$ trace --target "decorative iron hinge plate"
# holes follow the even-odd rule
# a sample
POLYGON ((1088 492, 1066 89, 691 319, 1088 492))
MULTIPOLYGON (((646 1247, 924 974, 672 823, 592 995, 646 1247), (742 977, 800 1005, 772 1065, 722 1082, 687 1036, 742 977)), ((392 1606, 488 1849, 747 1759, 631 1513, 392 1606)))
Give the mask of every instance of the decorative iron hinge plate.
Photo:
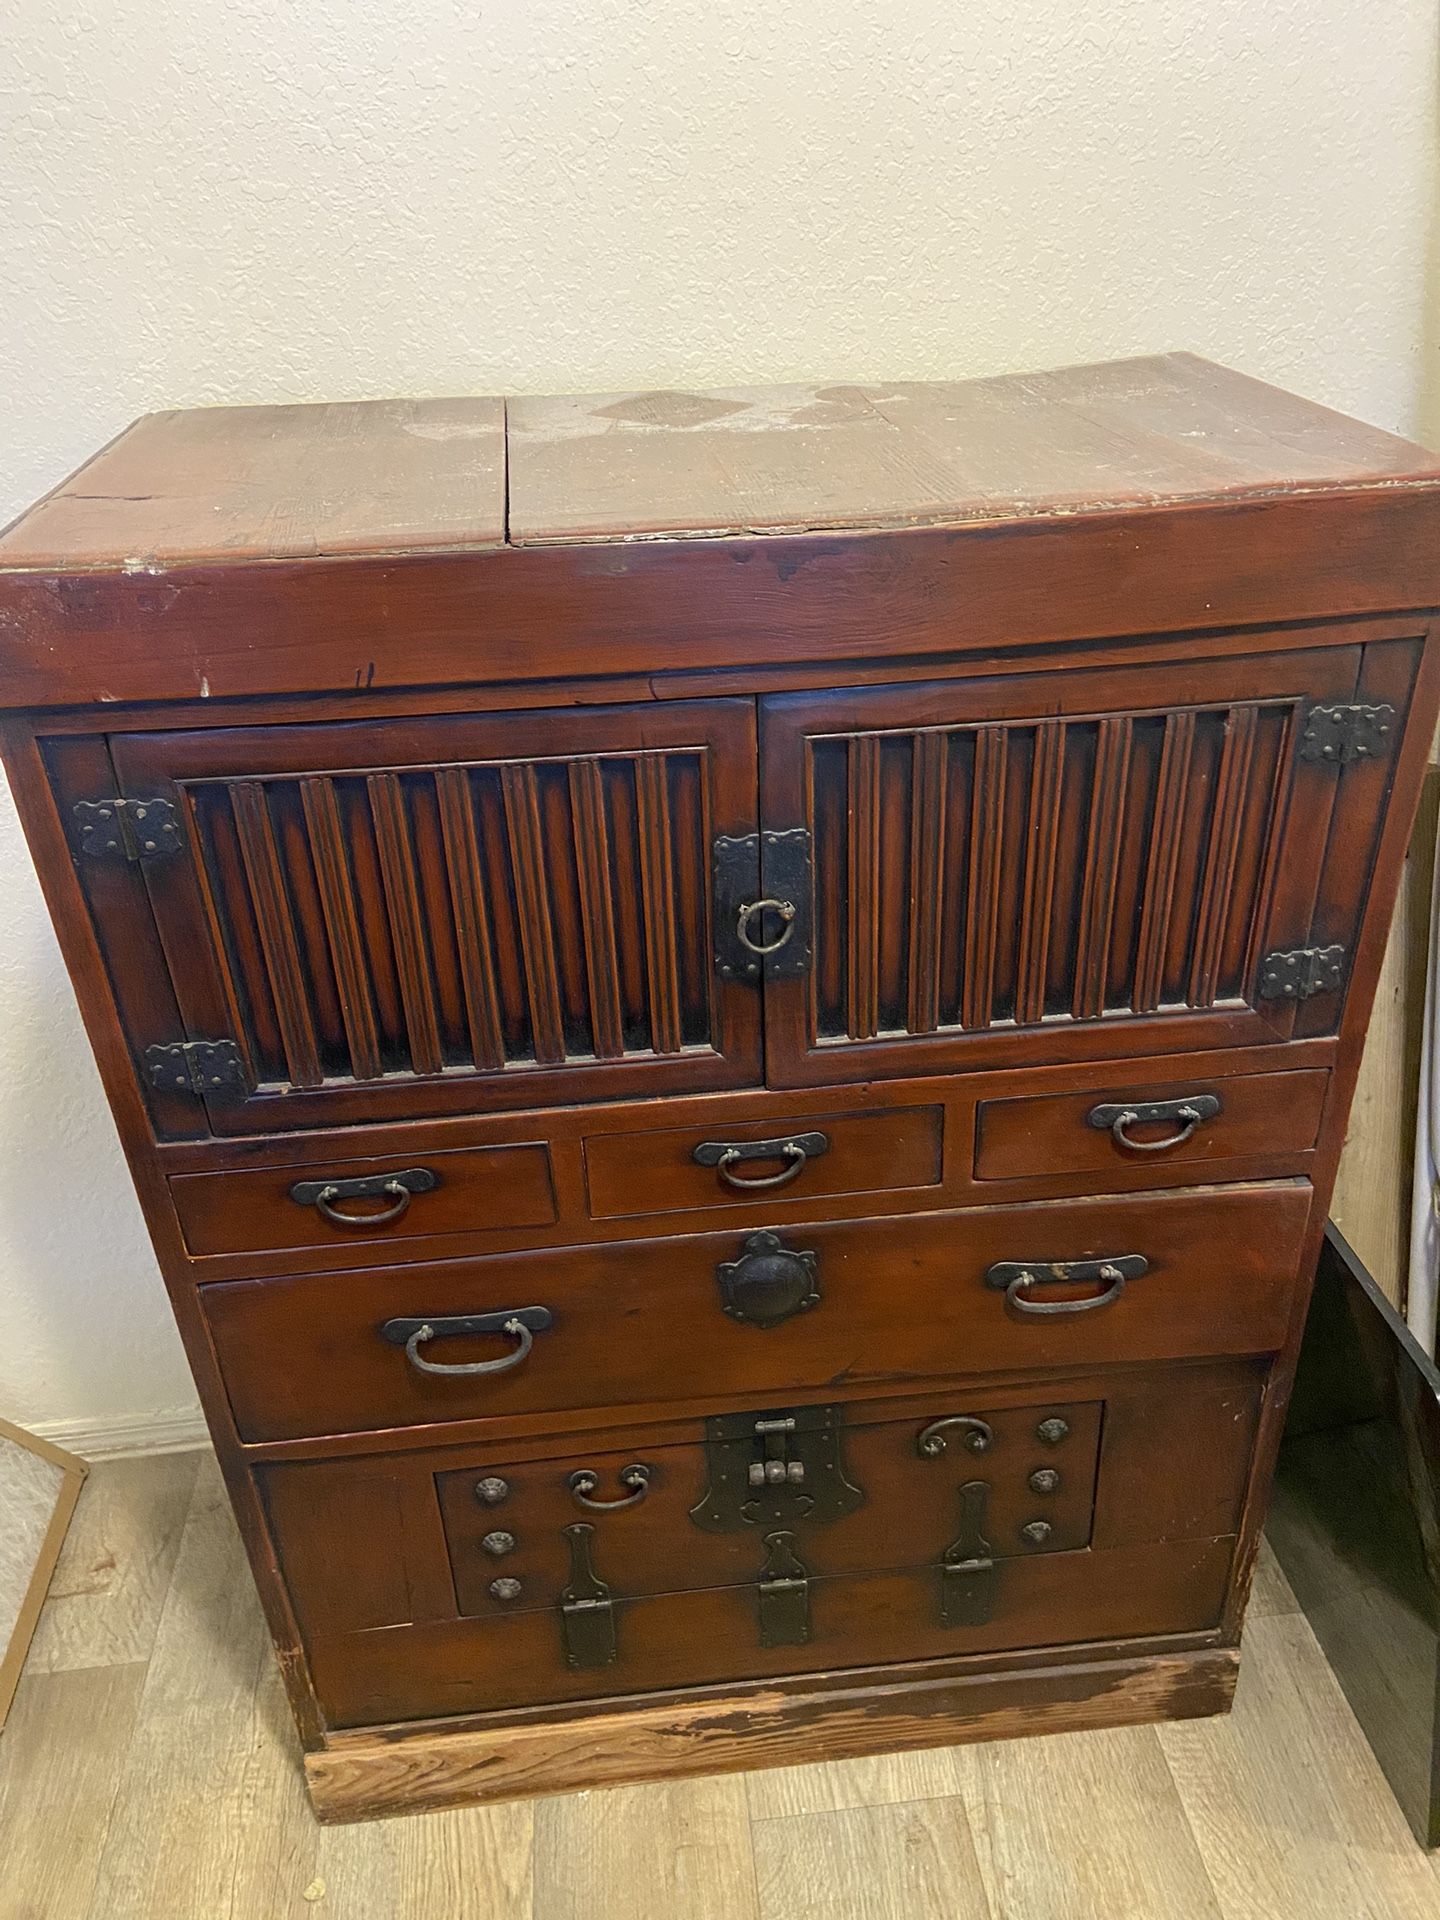
POLYGON ((808 1570, 794 1551, 795 1534, 788 1531, 775 1531, 763 1537, 766 1553, 757 1584, 760 1645, 770 1647, 807 1644, 811 1637, 808 1570))
POLYGON ((810 833, 801 828, 739 837, 719 836, 713 846, 713 884, 715 965, 722 978, 752 981, 796 977, 808 970, 812 959, 813 921, 813 880, 810 833))
POLYGON ((194 1041, 147 1047, 144 1054, 145 1067, 151 1083, 161 1091, 186 1093, 201 1097, 219 1094, 247 1092, 249 1085, 243 1056, 237 1044, 227 1039, 213 1042, 194 1041))
POLYGON ((984 1535, 990 1490, 988 1483, 976 1480, 960 1486, 961 1532, 941 1556, 940 1610, 942 1626, 963 1627, 984 1625, 990 1620, 994 1601, 995 1567, 991 1545, 984 1535))
POLYGON ((1312 707, 1308 715, 1299 748, 1300 759, 1345 766, 1359 759, 1377 756, 1385 750, 1386 740, 1396 718, 1396 709, 1390 705, 1337 704, 1312 707))
POLYGON ((1257 991, 1261 998, 1304 1000, 1318 994, 1338 992, 1343 981, 1346 950, 1342 945, 1270 953, 1262 960, 1257 991))
POLYGON ((562 1529, 571 1553, 571 1582, 560 1594, 559 1609, 567 1664, 574 1670, 602 1668, 616 1660, 617 1646, 611 1590, 595 1573, 591 1545, 595 1531, 592 1524, 580 1521, 562 1529))
POLYGON ((144 862, 175 854, 182 849, 184 842, 177 809, 171 802, 159 798, 145 799, 118 798, 95 802, 77 802, 72 809, 80 852, 90 857, 144 862))

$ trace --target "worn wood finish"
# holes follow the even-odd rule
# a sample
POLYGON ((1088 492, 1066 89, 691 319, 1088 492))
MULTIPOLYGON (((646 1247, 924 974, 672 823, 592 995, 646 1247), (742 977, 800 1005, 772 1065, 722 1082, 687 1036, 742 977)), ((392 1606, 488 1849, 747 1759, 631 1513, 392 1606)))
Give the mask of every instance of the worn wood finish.
MULTIPOLYGON (((1186 357, 959 386, 525 402, 505 425, 484 402, 175 417, 138 429, 0 541, 0 684, 7 764, 215 1435, 299 1725, 313 1755, 349 1753, 348 1805, 391 1747, 498 1737, 499 1725, 417 1732, 433 1715, 529 1712, 549 1743, 536 1778, 620 1777, 621 1736, 588 1750, 574 1728, 698 1707, 685 1768, 731 1764, 724 1727, 758 1686, 814 1704, 786 1723, 786 1757, 860 1748, 841 1700, 887 1657, 889 1698, 903 1704, 971 1658, 1044 1723, 1059 1646, 1133 1676, 1234 1645, 1393 890, 1440 700, 1429 609, 1440 604, 1440 468, 1424 453, 1186 357), (802 1542, 815 1634, 804 1645, 757 1646, 754 1564, 686 1518, 707 1415, 778 1421, 841 1402, 873 1505, 802 1542), (935 1624, 942 1499, 919 1457, 870 1455, 941 1393, 1011 1423, 1035 1405, 1104 1405, 1092 1500, 1036 1551, 1003 1552, 1020 1513, 999 1449, 986 1465, 996 1610, 965 1629, 935 1624), (586 1521, 622 1627, 613 1670, 568 1667, 556 1632, 567 1475, 592 1456, 610 1486, 636 1449, 660 1468, 649 1507, 586 1521), (485 1374, 425 1374, 378 1331, 387 1319, 548 1306, 554 1317, 518 1364, 485 1374), (522 1607, 494 1619, 472 1476, 487 1462, 525 1486, 522 1607), (818 1297, 790 1318, 747 1309, 734 1268, 757 1230, 815 1258, 818 1297), (74 807, 170 803, 176 840, 107 855, 74 807), (1221 1105, 1188 1135, 1139 1122, 1126 1141, 1088 1124, 1092 1108, 1204 1093, 1221 1105), (989 1264, 1116 1259, 1147 1258, 1143 1276, 987 1289, 989 1264), (704 1166, 694 1148, 770 1142, 768 1154, 704 1166), (419 1168, 435 1179, 401 1205, 392 1182, 419 1168), (818 1130, 829 1150, 799 1159, 784 1139, 818 1130), (219 1042, 233 1064, 191 1091, 219 1042), (1270 956, 1337 948, 1334 967, 1270 956), (383 1717, 384 1737, 335 1730, 383 1717)), ((510 1358, 520 1337, 423 1336, 432 1362, 510 1358)), ((1116 1700, 1081 1683, 1072 1715, 1100 1723, 1116 1700)), ((925 1737, 888 1706, 872 1743, 925 1737)))

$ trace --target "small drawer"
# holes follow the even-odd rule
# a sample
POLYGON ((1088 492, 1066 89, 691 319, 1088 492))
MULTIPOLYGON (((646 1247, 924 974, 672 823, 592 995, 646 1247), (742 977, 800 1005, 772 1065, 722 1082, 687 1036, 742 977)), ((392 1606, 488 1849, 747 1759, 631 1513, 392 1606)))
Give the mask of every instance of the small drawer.
POLYGON ((580 1523, 596 1528, 613 1573, 628 1595, 741 1583, 755 1577, 764 1536, 775 1528, 792 1529, 808 1570, 817 1577, 937 1562, 963 1522, 957 1488, 972 1481, 979 1492, 970 1524, 991 1558, 1084 1548, 1090 1540, 1102 1404, 1049 1399, 998 1409, 961 1391, 935 1400, 921 1415, 895 1419, 887 1402, 780 1409, 776 1415, 728 1415, 712 1421, 706 1442, 655 1447, 638 1438, 621 1452, 594 1449, 562 1459, 512 1461, 494 1449, 484 1465, 440 1474, 437 1483, 460 1612, 484 1617, 558 1604, 572 1574, 566 1529, 580 1523))
POLYGON ((767 1205, 834 1196, 937 1186, 941 1178, 944 1110, 938 1105, 731 1125, 589 1136, 584 1143, 590 1213, 599 1219, 754 1203, 767 1205))
POLYGON ((982 1102, 977 1109, 975 1173, 979 1180, 1020 1180, 1066 1175, 1112 1176, 1133 1170, 1173 1165, 1193 1170, 1197 1165, 1240 1159, 1286 1159, 1306 1155, 1316 1143, 1329 1075, 1324 1068, 1138 1085, 1118 1080, 1081 1092, 982 1102))
POLYGON ((442 1235, 547 1226, 557 1219, 548 1148, 543 1142, 361 1159, 173 1176, 169 1183, 188 1251, 195 1256, 334 1249, 339 1263, 378 1243, 442 1235))
POLYGON ((242 1438, 263 1441, 447 1422, 626 1407, 709 1407, 744 1394, 786 1399, 802 1389, 1201 1356, 1274 1352, 1286 1336, 1312 1193, 1299 1181, 856 1221, 811 1223, 353 1272, 207 1284, 199 1293, 242 1438))

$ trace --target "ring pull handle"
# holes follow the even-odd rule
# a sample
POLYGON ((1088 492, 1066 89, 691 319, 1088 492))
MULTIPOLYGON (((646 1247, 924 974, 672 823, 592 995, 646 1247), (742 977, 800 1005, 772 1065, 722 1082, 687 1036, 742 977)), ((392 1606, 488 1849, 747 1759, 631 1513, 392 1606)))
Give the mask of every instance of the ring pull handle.
POLYGON ((590 1469, 577 1470, 570 1475, 566 1485, 580 1507, 597 1512, 613 1512, 636 1506, 646 1498, 653 1470, 643 1462, 624 1467, 619 1476, 620 1484, 630 1490, 624 1497, 610 1500, 598 1500, 592 1497, 599 1484, 599 1475, 590 1469))
POLYGON ((432 1375, 474 1377, 507 1372, 523 1363, 532 1349, 534 1333, 550 1327, 553 1318, 548 1308, 536 1307, 483 1314, 393 1319, 380 1328, 381 1336, 392 1344, 402 1346, 409 1363, 420 1372, 432 1375), (428 1360, 421 1349, 437 1339, 501 1335, 516 1341, 513 1350, 495 1359, 463 1363, 445 1363, 428 1360))
POLYGON ((987 1287, 1005 1292, 1007 1305, 1024 1315, 1071 1315, 1090 1312, 1113 1305, 1121 1297, 1128 1282, 1144 1275, 1148 1270, 1148 1258, 1139 1254, 1064 1262, 999 1262, 988 1269, 984 1277, 987 1287), (1090 1282, 1105 1283, 1102 1292, 1075 1300, 1051 1301, 1034 1298, 1034 1289, 1044 1286, 1090 1282))
POLYGON ((794 902, 767 896, 751 902, 743 902, 738 906, 736 932, 740 943, 751 953, 762 957, 779 951, 789 942, 795 931, 798 909, 794 902), (770 942, 758 942, 750 937, 749 922, 768 908, 779 914, 784 924, 778 936, 770 942))
POLYGON ((1110 1132, 1117 1145, 1130 1153, 1158 1153, 1174 1150, 1190 1139, 1200 1125, 1216 1116, 1222 1110, 1218 1096, 1206 1094, 1161 1101, 1118 1104, 1104 1103, 1092 1108, 1086 1116, 1086 1125, 1110 1132), (1129 1130, 1139 1125, 1172 1122, 1177 1130, 1159 1140, 1143 1141, 1133 1137, 1129 1130))
POLYGON ((378 1227, 390 1224, 402 1217, 408 1209, 412 1198, 410 1190, 396 1181, 387 1181, 379 1191, 394 1196, 394 1204, 378 1212, 359 1215, 348 1214, 339 1210, 333 1203, 340 1195, 340 1190, 334 1185, 323 1187, 315 1197, 314 1204, 321 1216, 334 1225, 353 1229, 378 1227))

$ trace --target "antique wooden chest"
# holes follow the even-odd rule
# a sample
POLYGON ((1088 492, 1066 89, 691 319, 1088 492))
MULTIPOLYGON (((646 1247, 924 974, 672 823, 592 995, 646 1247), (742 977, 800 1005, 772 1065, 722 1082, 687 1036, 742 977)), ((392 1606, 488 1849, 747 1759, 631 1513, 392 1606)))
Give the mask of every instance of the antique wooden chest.
POLYGON ((0 685, 6 762, 212 1427, 290 1690, 317 1809, 332 1818, 651 1776, 1215 1711, 1227 1704, 1258 1529, 1404 843, 1440 699, 1440 466, 1419 449, 1181 354, 968 384, 219 409, 145 418, 0 538, 0 685))

